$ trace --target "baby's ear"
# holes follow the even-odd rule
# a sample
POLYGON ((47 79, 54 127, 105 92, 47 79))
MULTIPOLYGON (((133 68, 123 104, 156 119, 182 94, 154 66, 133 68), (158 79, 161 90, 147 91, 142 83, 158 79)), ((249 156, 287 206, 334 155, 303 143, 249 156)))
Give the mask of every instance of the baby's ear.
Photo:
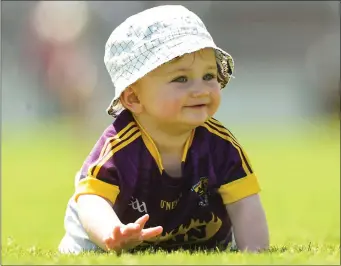
POLYGON ((138 96, 136 92, 136 88, 132 87, 134 86, 129 86, 123 91, 120 97, 120 100, 121 102, 124 107, 132 112, 137 114, 141 112, 142 110, 142 106, 139 100, 138 96))

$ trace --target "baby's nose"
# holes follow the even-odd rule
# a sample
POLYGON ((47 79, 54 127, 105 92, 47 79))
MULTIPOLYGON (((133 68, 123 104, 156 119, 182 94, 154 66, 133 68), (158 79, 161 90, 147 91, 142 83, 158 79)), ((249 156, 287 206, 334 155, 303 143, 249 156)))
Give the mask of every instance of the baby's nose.
POLYGON ((209 90, 204 88, 195 88, 192 92, 192 97, 199 97, 208 96, 209 94, 209 90))

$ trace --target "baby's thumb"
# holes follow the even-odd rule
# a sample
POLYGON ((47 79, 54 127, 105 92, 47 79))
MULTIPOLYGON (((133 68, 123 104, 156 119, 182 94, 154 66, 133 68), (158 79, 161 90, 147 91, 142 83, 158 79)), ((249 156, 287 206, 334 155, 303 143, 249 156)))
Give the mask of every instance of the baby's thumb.
POLYGON ((112 238, 115 240, 120 240, 121 236, 121 230, 120 226, 116 225, 113 229, 112 234, 112 238))

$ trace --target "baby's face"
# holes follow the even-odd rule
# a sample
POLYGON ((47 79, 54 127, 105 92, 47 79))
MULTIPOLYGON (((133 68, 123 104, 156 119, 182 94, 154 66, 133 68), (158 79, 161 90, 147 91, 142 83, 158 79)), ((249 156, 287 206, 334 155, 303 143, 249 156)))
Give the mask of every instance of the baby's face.
POLYGON ((141 79, 135 84, 137 88, 139 100, 143 107, 143 112, 155 120, 165 123, 181 124, 193 126, 198 126, 202 124, 211 116, 216 112, 220 103, 220 85, 217 80, 217 70, 216 59, 214 49, 207 48, 193 53, 184 55, 183 57, 177 58, 161 66, 141 79))

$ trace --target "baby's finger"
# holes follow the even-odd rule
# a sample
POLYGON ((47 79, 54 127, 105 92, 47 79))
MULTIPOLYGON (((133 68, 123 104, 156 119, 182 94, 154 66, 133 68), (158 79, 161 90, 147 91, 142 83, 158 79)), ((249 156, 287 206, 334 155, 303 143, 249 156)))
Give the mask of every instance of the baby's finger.
POLYGON ((140 240, 147 240, 151 238, 155 237, 161 234, 163 230, 162 226, 156 226, 158 227, 147 228, 149 229, 144 229, 141 231, 140 240))
POLYGON ((112 233, 112 236, 115 241, 121 240, 122 236, 121 230, 121 226, 115 226, 112 233))
POLYGON ((149 215, 147 214, 144 215, 136 220, 135 223, 135 224, 139 224, 141 227, 143 229, 146 223, 149 219, 149 215))
POLYGON ((113 230, 110 237, 104 239, 104 242, 107 249, 110 250, 115 249, 120 245, 122 237, 120 231, 120 226, 115 226, 113 229, 113 230))
POLYGON ((141 230, 141 228, 139 224, 131 223, 130 223, 126 225, 122 228, 121 232, 124 237, 129 237, 135 234, 139 234, 139 233, 141 230))

